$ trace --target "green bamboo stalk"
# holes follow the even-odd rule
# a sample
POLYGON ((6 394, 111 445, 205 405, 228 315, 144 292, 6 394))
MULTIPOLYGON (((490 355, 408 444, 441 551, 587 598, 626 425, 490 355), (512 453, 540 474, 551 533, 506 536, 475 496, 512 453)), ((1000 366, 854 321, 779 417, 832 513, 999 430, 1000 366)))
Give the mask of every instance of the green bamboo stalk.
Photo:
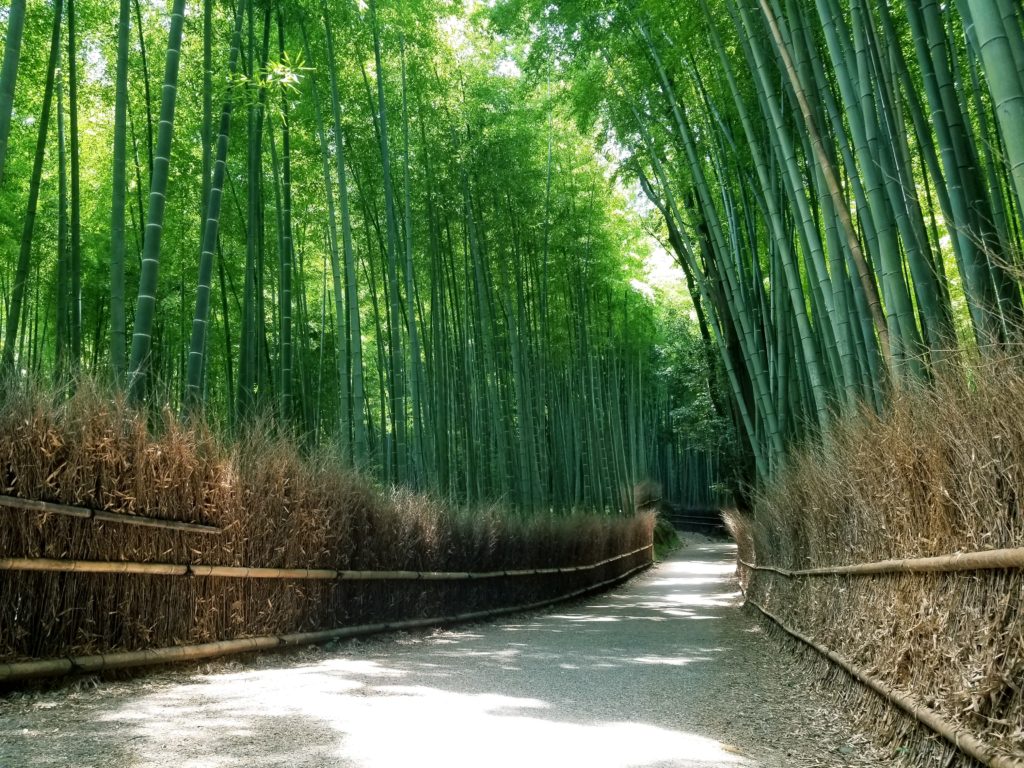
POLYGON ((149 367, 155 311, 164 216, 171 150, 185 4, 185 0, 173 0, 161 101, 160 115, 147 218, 128 377, 128 392, 132 403, 141 404, 145 393, 147 372, 149 367))
POLYGON ((78 90, 75 0, 68 0, 67 7, 69 107, 70 151, 70 287, 71 293, 70 314, 71 366, 72 373, 77 373, 81 363, 82 351, 82 290, 81 286, 82 266, 81 243, 81 181, 78 116, 78 90))
POLYGON ((69 293, 68 282, 68 182, 66 150, 66 134, 64 114, 63 75, 58 71, 56 78, 58 152, 58 229, 55 290, 56 295, 55 306, 56 310, 55 333, 55 358, 54 373, 57 381, 62 381, 67 374, 68 306, 69 293))
MULTIPOLYGON (((286 422, 291 419, 293 410, 293 357, 292 321, 293 299, 292 278, 294 253, 292 215, 293 199, 292 176, 291 133, 287 93, 281 93, 281 106, 283 173, 282 183, 283 189, 283 231, 281 237, 280 268, 280 302, 281 394, 281 415, 286 422)), ((279 55, 283 58, 285 54, 285 31, 283 14, 279 9, 277 14, 279 55)))
POLYGON ((407 97, 407 79, 404 34, 400 39, 403 133, 403 197, 404 203, 405 257, 404 273, 406 308, 406 322, 409 341, 410 362, 409 371, 409 388, 413 425, 413 445, 410 454, 410 467, 411 479, 414 484, 422 484, 425 461, 425 447, 423 431, 423 406, 421 392, 422 366, 419 333, 417 328, 415 306, 415 281, 413 259, 413 224, 411 202, 409 120, 407 97))
MULTIPOLYGON (((228 157, 231 117, 234 104, 234 92, 229 89, 222 107, 218 132, 216 156, 213 166, 213 173, 209 185, 208 197, 204 205, 206 217, 202 237, 195 309, 190 340, 185 392, 183 398, 183 406, 186 411, 197 408, 202 401, 202 385, 205 367, 214 256, 219 234, 220 216, 228 157)), ((231 77, 236 73, 241 47, 242 21, 245 16, 246 0, 238 0, 229 56, 228 71, 231 77)))
POLYGON ((1014 56, 1014 48, 1022 50, 1020 18, 1011 18, 1005 24, 998 4, 979 0, 967 0, 978 41, 979 51, 985 67, 987 83, 992 96, 995 114, 1000 127, 1007 160, 1021 210, 1024 210, 1024 88, 1018 62, 1014 56))
POLYGON ((125 373, 126 330, 125 323, 125 217, 127 189, 127 137, 126 132, 128 97, 128 63, 130 22, 130 0, 120 0, 119 6, 117 60, 115 74, 115 95, 111 219, 111 260, 110 264, 111 284, 111 364, 116 386, 122 385, 125 373))
POLYGON ((386 242, 387 284, 389 307, 389 363, 391 430, 394 442, 395 482, 402 482, 408 474, 406 386, 400 324, 401 300, 399 291, 397 257, 397 221, 391 173, 387 109, 385 95, 384 70, 375 0, 369 0, 368 6, 373 39, 377 92, 378 120, 380 128, 380 148, 387 238, 386 242))
POLYGON ((29 195, 16 269, 7 317, 3 354, 0 371, 10 373, 14 371, 15 361, 15 347, 17 343, 19 323, 23 309, 25 291, 30 271, 34 224, 36 218, 48 127, 53 98, 54 82, 60 50, 60 36, 63 5, 63 0, 55 0, 50 45, 36 147, 29 185, 29 195))
POLYGON ((7 16, 7 27, 2 65, 0 65, 0 184, 3 180, 5 164, 15 93, 16 80, 23 37, 26 9, 26 0, 11 0, 7 16))

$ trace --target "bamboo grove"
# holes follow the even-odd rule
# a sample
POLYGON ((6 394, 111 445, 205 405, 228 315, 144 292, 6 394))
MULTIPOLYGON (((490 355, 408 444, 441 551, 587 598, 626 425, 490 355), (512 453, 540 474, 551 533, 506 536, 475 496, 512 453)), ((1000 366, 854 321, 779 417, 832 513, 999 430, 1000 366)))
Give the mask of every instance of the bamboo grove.
POLYGON ((732 0, 541 3, 507 0, 495 15, 510 36, 538 29, 529 57, 533 71, 543 73, 556 66, 571 85, 580 122, 602 128, 620 147, 622 172, 639 179, 664 237, 687 272, 704 332, 712 339, 728 378, 734 416, 758 476, 767 476, 794 439, 826 433, 833 418, 859 403, 884 408, 886 393, 908 381, 926 381, 964 353, 1003 354, 1020 339, 1024 181, 1024 12, 1016 0, 732 0))
MULTIPOLYGON (((14 0, 0 16, 5 41, 0 86, 0 314, 3 375, 9 379, 66 382, 85 374, 111 382, 137 405, 205 418, 230 430, 263 418, 389 483, 402 483, 470 503, 499 499, 523 509, 628 508, 634 482, 650 476, 691 495, 677 467, 689 465, 704 488, 718 465, 671 429, 674 406, 650 289, 638 290, 649 245, 622 191, 558 101, 564 85, 522 78, 500 42, 466 19, 461 6, 440 0, 290 0, 169 0, 14 0)), ((708 399, 703 373, 687 401, 708 399)))

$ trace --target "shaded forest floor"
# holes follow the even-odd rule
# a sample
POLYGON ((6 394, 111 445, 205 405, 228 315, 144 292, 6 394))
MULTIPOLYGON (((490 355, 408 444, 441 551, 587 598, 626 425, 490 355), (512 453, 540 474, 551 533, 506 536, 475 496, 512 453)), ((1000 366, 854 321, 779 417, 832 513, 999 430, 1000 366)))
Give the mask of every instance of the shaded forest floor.
POLYGON ((733 571, 734 547, 692 536, 687 546, 642 576, 610 592, 543 613, 415 635, 400 634, 334 646, 168 670, 125 681, 80 680, 52 690, 10 694, 0 699, 0 766, 108 766, 198 768, 347 766, 369 768, 408 766, 457 768, 585 765, 591 768, 646 766, 773 768, 842 768, 885 764, 843 715, 822 705, 805 673, 786 663, 791 657, 742 610, 733 571))

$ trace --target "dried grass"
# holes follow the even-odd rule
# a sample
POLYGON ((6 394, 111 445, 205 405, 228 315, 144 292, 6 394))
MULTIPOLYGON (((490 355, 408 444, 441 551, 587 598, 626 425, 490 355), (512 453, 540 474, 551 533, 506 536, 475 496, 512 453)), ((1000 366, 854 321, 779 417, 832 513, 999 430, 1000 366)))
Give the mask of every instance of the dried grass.
MULTIPOLYGON (((758 563, 796 569, 1024 546, 1024 521, 1019 502, 1024 489, 1024 379, 1018 365, 1004 360, 975 367, 970 378, 951 378, 898 393, 882 418, 865 411, 837 426, 823 445, 804 449, 759 494, 753 520, 731 514, 730 524, 748 562, 755 550, 758 563)), ((796 578, 758 571, 748 586, 752 598, 795 627, 895 688, 906 691, 951 722, 1001 750, 1024 755, 1024 573, 1006 570, 947 574, 796 578)), ((906 765, 936 765, 972 765, 972 761, 914 739, 918 748, 894 752, 894 760, 906 765)), ((903 719, 885 715, 883 731, 895 745, 917 731, 903 719)), ((870 697, 861 700, 864 720, 877 727, 880 708, 870 697)))
MULTIPOLYGON (((426 495, 376 487, 326 451, 308 457, 268 424, 257 423, 235 441, 226 441, 199 424, 183 424, 166 413, 153 426, 121 400, 86 382, 68 400, 40 388, 9 392, 0 397, 0 494, 219 526, 224 533, 212 535, 148 529, 0 508, 0 556, 293 568, 482 571, 589 564, 652 542, 653 513, 624 518, 589 515, 524 517, 497 507, 462 511, 426 495)), ((445 615, 543 600, 608 579, 639 565, 647 552, 587 572, 471 582, 325 582, 53 573, 0 573, 0 661, 126 650, 330 628, 352 624, 445 615)))

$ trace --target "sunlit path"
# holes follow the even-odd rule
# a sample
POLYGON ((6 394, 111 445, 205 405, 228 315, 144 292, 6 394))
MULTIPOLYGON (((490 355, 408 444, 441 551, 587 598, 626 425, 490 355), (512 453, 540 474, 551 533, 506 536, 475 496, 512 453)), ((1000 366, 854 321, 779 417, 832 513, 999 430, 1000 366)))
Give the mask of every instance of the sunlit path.
POLYGON ((759 767, 790 765, 780 744, 789 733, 808 737, 797 706, 789 708, 783 692, 790 683, 753 674, 769 645, 739 609, 730 544, 691 546, 618 590, 544 614, 416 636, 398 636, 296 655, 259 657, 252 665, 218 665, 212 674, 176 671, 123 684, 111 684, 68 697, 66 692, 11 703, 0 723, 0 765, 54 765, 207 768, 317 766, 458 768, 581 765, 589 768, 742 766, 759 767), (752 714, 774 713, 760 728, 752 714), (778 719, 780 709, 798 720, 778 719))

